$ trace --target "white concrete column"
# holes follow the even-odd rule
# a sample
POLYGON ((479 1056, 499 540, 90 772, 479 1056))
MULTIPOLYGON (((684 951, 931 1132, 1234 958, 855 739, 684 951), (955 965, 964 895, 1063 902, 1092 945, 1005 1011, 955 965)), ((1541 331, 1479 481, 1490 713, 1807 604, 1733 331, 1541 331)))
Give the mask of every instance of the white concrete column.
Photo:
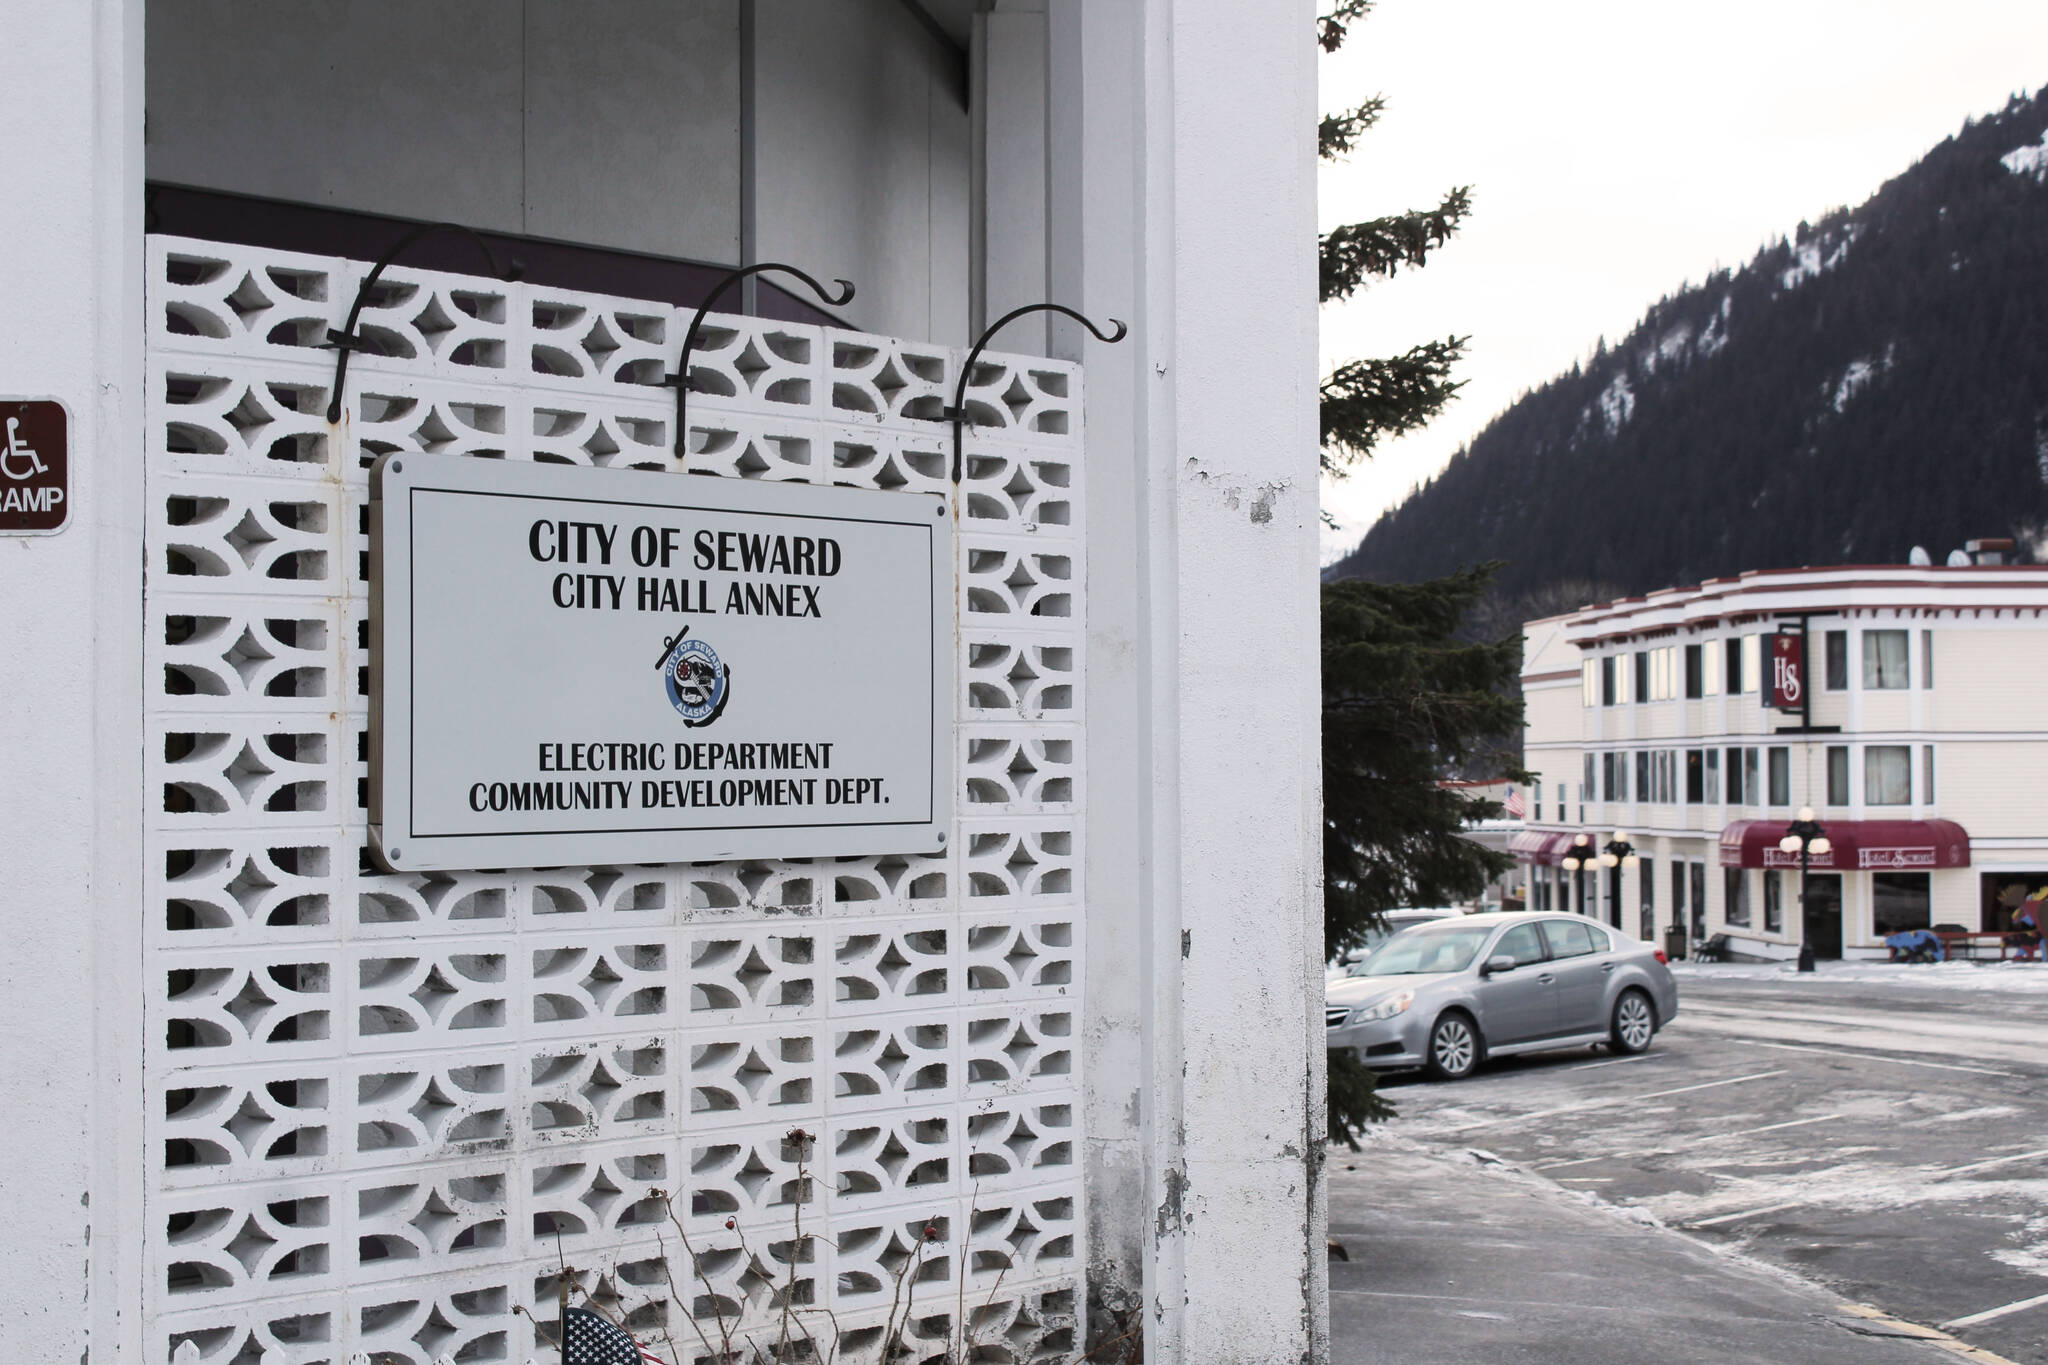
POLYGON ((1327 1357, 1321 995, 1319 614, 1317 578, 1314 8, 1297 1, 1263 9, 1255 24, 1230 0, 1051 0, 1049 274, 1053 295, 1132 322, 1130 341, 1107 348, 1055 323, 1053 347, 1087 360, 1090 506, 1089 1093, 1092 1277, 1099 1300, 1129 1289, 1130 1259, 1141 1262, 1146 1358, 1167 1363, 1322 1359, 1327 1357), (1142 1191, 1142 1226, 1128 1224, 1132 1190, 1142 1191), (1260 91, 1257 100, 1217 100, 1222 89, 1260 91))
MULTIPOLYGON (((1048 36, 1045 0, 1004 0, 976 18, 975 129, 980 187, 975 216, 978 286, 974 334, 1016 307, 1048 300, 1047 239, 1048 36)), ((1049 323, 1045 317, 1026 317, 1005 330, 999 343, 1004 350, 1045 353, 1049 323)))
POLYGON ((69 412, 71 524, 53 537, 0 536, 0 597, 7 641, 0 651, 0 944, 0 1096, 7 1106, 7 1171, 0 1188, 0 1359, 93 1362, 140 1359, 141 1057, 140 927, 142 455, 141 0, 0 0, 7 54, 0 104, 0 398, 58 398, 69 412))

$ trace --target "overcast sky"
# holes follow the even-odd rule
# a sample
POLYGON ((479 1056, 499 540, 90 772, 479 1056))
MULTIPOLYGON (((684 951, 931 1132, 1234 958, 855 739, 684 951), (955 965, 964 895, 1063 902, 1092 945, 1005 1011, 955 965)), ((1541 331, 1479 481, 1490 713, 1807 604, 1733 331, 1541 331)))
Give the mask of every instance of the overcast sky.
POLYGON ((1348 550, 1381 511, 1397 503, 1517 397, 1590 354, 1599 336, 1618 340, 1658 297, 1748 259, 1763 242, 1835 207, 1856 204, 1963 123, 2048 82, 2048 3, 2037 0, 1730 0, 1708 7, 1619 0, 1382 0, 1339 52, 1322 58, 1322 106, 1333 111, 1383 93, 1389 108, 1345 162, 1324 167, 1320 183, 1323 227, 1435 203, 1448 186, 1470 184, 1475 206, 1462 233, 1420 272, 1405 272, 1321 313, 1324 368, 1347 357, 1392 355, 1433 336, 1470 335, 1462 393, 1430 428, 1384 446, 1374 460, 1323 488, 1323 505, 1342 525, 1323 537, 1326 560, 1348 550))

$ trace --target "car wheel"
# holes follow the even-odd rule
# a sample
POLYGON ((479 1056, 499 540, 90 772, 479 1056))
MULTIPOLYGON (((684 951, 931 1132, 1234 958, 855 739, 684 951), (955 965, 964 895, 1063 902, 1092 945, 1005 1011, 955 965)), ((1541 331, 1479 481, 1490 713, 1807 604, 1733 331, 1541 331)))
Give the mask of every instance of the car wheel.
POLYGON ((1611 1048, 1618 1054, 1633 1055, 1646 1051, 1655 1032, 1655 1016, 1650 1002, 1642 992, 1633 989, 1624 992, 1614 1006, 1610 1030, 1611 1048))
POLYGON ((1438 1079, 1455 1080, 1469 1075, 1476 1067, 1480 1054, 1480 1043, 1476 1027, 1468 1016, 1455 1011, 1447 1013, 1438 1019, 1429 1036, 1427 1072, 1438 1079))

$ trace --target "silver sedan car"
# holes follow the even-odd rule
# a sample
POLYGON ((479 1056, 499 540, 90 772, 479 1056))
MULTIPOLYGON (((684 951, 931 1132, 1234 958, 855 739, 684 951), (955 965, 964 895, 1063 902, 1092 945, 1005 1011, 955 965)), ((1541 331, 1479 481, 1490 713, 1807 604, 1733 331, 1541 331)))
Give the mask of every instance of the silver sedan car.
POLYGON ((1364 965, 1363 973, 1326 986, 1327 1045, 1352 1048, 1365 1065, 1378 1069, 1424 1068, 1440 1078, 1467 1076, 1484 1058, 1605 1042, 1618 1053, 1641 1053, 1678 1010, 1678 988, 1662 952, 1589 919, 1567 914, 1515 912, 1475 915, 1409 928, 1388 941, 1364 965))

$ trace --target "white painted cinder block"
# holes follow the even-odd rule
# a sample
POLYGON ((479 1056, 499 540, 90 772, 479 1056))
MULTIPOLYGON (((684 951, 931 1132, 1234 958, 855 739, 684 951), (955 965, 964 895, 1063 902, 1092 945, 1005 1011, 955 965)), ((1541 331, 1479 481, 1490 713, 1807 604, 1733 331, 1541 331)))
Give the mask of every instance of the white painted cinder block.
MULTIPOLYGON (((828 997, 848 974, 889 1000, 858 926, 899 934, 901 953, 937 955, 958 1035, 902 1039, 950 1079, 944 1135, 878 1098, 798 1116, 875 1112, 920 1157, 946 1152, 950 1224, 1030 1195, 1031 1215, 1003 1224, 1029 1260, 1003 1282, 1016 1309, 1051 1332, 1141 1326, 1149 1358, 1165 1362, 1324 1359, 1313 8, 1297 0, 1247 26, 1234 0, 1048 0, 1042 121, 1044 292, 1132 327, 1123 345, 1086 341, 1069 323, 1022 338, 1081 364, 1088 378, 1082 460, 1081 369, 1002 359, 962 569, 983 597, 969 601, 963 637, 1029 657, 961 701, 963 764, 1021 744, 1035 775, 965 771, 995 808, 951 852, 904 870, 881 859, 838 866, 464 874, 447 887, 378 875, 356 863, 361 454, 426 444, 479 454, 664 464, 648 433, 673 409, 624 368, 673 358, 674 312, 395 270, 481 341, 490 374, 454 361, 398 307, 379 321, 422 353, 353 369, 345 420, 328 430, 321 350, 359 267, 158 240, 145 296, 142 0, 1 0, 0 163, 32 169, 0 205, 0 393, 68 405, 75 494, 62 535, 0 542, 0 1084, 35 1177, 0 1182, 0 1351, 19 1359, 163 1360, 285 1344, 274 1322, 336 1354, 420 1339, 378 1305, 417 1301, 438 1313, 436 1352, 503 1331, 508 1357, 531 1343, 508 1316, 548 1264, 535 1212, 590 1210, 672 1186, 692 1158, 693 1039, 721 1028, 749 1044, 804 1032, 791 1018, 694 1002, 715 929, 783 964, 780 939, 801 925, 828 997), (545 1064, 542 1043, 566 1016, 537 1008, 535 949, 568 916, 627 993, 670 1002, 577 1036, 600 1052, 637 1030, 666 1040, 670 1068, 640 1079, 623 1053, 612 1085, 545 1064), (501 955, 507 1023, 408 1052, 374 1024, 424 1011, 416 990, 488 994, 501 955), (588 1128, 470 1150, 430 1144, 472 1109, 487 1137, 494 1105, 532 1117, 589 1104, 588 1128), (269 341, 270 314, 188 275, 224 264, 304 325, 269 341), (606 320, 615 348, 542 333, 572 311, 606 320), (972 1143, 1009 1123, 1008 1174, 983 1175, 972 1143), (253 802, 237 781, 319 790, 325 804, 253 802), (407 1053, 427 1088, 382 1085, 379 1058, 407 1053), (361 1237, 423 1249, 360 1263, 361 1237), (438 1245, 443 1210, 485 1231, 438 1245), (253 754, 207 767, 216 731, 253 754), (173 572, 188 552, 214 554, 220 573, 173 572), (271 1141, 320 1109, 323 1136, 271 1141), (266 685, 298 667, 327 687, 266 685), (496 302, 459 317, 461 287, 496 302)), ((726 4, 629 54, 702 116, 577 96, 614 70, 604 18, 566 28, 555 8, 323 6, 296 22, 217 0, 152 9, 166 58, 148 76, 153 165, 166 180, 674 253, 725 255, 738 169, 727 174, 726 4)), ((917 338, 743 328, 767 370, 706 353, 736 391, 692 411, 734 425, 712 472, 930 487, 943 430, 930 415, 961 359, 969 292, 969 119, 944 46, 892 1, 818 8, 758 0, 762 256, 843 252, 885 329, 917 338)), ((831 1293, 872 1316, 858 1238, 886 1210, 939 1196, 863 1185, 886 1178, 834 1149, 831 1293)), ((809 1060, 770 1046, 777 1083, 837 1084, 833 1025, 813 1020, 809 1060)), ((1032 223, 1003 239, 1013 288, 1040 246, 1032 223)), ((747 1149, 773 1163, 788 1114, 762 1113, 747 1149)), ((1037 136, 998 140, 1028 166, 1037 136)))

